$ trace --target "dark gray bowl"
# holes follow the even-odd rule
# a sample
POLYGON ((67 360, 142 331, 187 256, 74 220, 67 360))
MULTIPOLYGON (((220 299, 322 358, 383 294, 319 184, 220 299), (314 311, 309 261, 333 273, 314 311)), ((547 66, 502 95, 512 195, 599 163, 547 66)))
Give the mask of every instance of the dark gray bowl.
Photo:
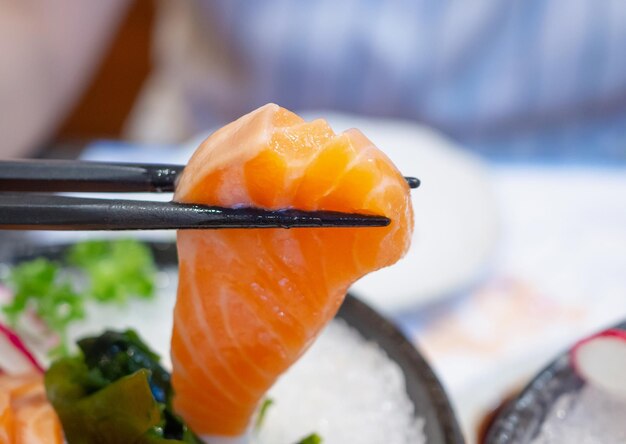
MULTIPOLYGON (((585 383, 576 373, 571 365, 569 351, 562 354, 539 373, 522 391, 519 396, 505 406, 493 422, 487 434, 484 443, 489 444, 523 444, 530 443, 538 434, 547 415, 558 398, 564 394, 580 390, 585 383)), ((626 322, 614 328, 626 329, 626 322)))
MULTIPOLYGON (((425 426, 424 430, 428 444, 460 444, 464 443, 455 415, 443 388, 424 358, 396 327, 370 307, 349 294, 337 315, 360 332, 363 337, 377 343, 401 368, 405 376, 408 394, 415 407, 416 415, 425 418, 425 426)), ((11 259, 5 260, 6 263, 15 263, 38 256, 45 256, 53 259, 61 256, 66 247, 62 246, 31 246, 21 248, 19 252, 12 255, 11 259)), ((157 263, 164 266, 175 265, 177 261, 175 245, 170 243, 150 243, 157 263)))

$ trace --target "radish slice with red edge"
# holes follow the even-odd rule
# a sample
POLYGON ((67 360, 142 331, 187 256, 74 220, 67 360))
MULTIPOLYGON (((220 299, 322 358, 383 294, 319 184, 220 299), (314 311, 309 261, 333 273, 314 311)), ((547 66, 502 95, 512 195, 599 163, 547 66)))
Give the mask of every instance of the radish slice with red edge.
POLYGON ((35 371, 43 373, 43 368, 21 339, 15 332, 5 325, 0 322, 0 371, 12 374, 17 374, 35 371))
POLYGON ((581 341, 574 346, 571 352, 571 361, 576 372, 589 384, 606 392, 626 399, 626 331, 615 329, 610 329, 581 341))

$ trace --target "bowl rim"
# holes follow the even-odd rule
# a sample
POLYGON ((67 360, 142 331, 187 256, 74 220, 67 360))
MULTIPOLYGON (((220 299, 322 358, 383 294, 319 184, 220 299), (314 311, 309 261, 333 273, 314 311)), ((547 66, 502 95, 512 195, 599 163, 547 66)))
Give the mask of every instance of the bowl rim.
MULTIPOLYGON (((488 430, 484 442, 486 444, 500 444, 511 443, 513 439, 525 438, 526 442, 537 435, 546 416, 553 406, 556 399, 563 394, 579 390, 586 384, 570 363, 570 355, 573 348, 577 341, 565 351, 560 353, 536 374, 514 399, 508 402, 495 418, 488 430), (522 426, 523 421, 528 421, 522 426)), ((626 322, 622 322, 616 325, 600 330, 617 329, 626 330, 626 322)))
MULTIPOLYGON (((426 418, 425 433, 429 444, 436 442, 441 442, 447 444, 461 444, 465 442, 458 423, 455 412, 443 387, 433 370, 414 344, 390 321, 366 303, 354 296, 348 293, 338 313, 338 317, 345 320, 367 339, 376 341, 390 358, 399 365, 406 379, 410 376, 409 372, 413 373, 425 387, 429 401, 433 408, 433 418, 426 418), (365 331, 353 322, 355 317, 359 317, 370 326, 376 324, 376 330, 365 331), (439 439, 428 435, 428 430, 436 434, 431 428, 439 428, 439 439), (387 341, 393 343, 397 348, 393 354, 390 348, 387 341)), ((416 399, 408 393, 415 407, 416 399)), ((407 391, 411 390, 407 386, 407 391)))

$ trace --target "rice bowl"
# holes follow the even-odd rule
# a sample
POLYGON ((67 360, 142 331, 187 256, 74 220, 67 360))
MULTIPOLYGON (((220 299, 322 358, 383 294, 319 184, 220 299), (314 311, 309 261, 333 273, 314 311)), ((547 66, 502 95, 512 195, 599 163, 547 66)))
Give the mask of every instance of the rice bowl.
MULTIPOLYGON (((360 301, 348 296, 338 316, 342 320, 335 320, 305 355, 268 393, 274 402, 259 433, 253 436, 253 442, 257 444, 291 442, 314 431, 322 435, 325 443, 353 441, 379 443, 463 443, 454 415, 441 386, 428 366, 409 342, 389 323, 360 301), (366 441, 361 436, 369 436, 372 440, 366 441), (377 384, 376 390, 372 390, 372 384, 377 384), (388 422, 390 430, 382 425, 388 422), (303 406, 312 408, 308 412, 303 406)), ((154 300, 132 300, 126 307, 108 306, 88 307, 87 319, 69 329, 71 340, 90 334, 99 333, 106 328, 134 328, 162 357, 165 365, 169 367, 169 339, 171 332, 171 309, 173 305, 176 285, 176 254, 174 245, 167 243, 151 244, 158 264, 162 267, 158 279, 159 290, 154 300)), ((36 247, 20 256, 15 262, 41 255, 53 257, 62 254, 64 247, 36 247)))

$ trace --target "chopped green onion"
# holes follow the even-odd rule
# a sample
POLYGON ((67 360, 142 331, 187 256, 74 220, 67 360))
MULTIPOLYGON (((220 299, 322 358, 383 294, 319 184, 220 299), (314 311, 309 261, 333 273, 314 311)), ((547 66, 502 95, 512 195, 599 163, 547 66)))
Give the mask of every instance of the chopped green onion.
POLYGON ((89 278, 90 286, 86 291, 88 295, 100 301, 114 301, 122 303, 132 296, 148 298, 154 294, 154 279, 156 272, 156 267, 150 249, 144 244, 131 239, 123 239, 114 241, 89 241, 76 244, 69 251, 67 257, 69 263, 81 269, 89 278))
POLYGON ((322 439, 317 433, 313 433, 305 437, 296 443, 297 444, 321 444, 323 440, 322 439))
POLYGON ((13 300, 2 308, 3 312, 7 315, 9 323, 15 328, 20 317, 27 309, 31 309, 45 322, 48 327, 58 333, 61 338, 60 352, 64 350, 65 337, 68 325, 74 321, 84 319, 84 299, 75 292, 69 278, 61 273, 61 266, 57 263, 44 258, 39 258, 20 264, 12 269, 7 279, 7 283, 14 292, 13 300))
POLYGON ((31 310, 44 322, 49 329, 59 334, 60 345, 51 351, 52 356, 61 356, 67 353, 66 334, 69 324, 85 318, 85 302, 90 299, 103 303, 125 303, 130 297, 149 298, 154 295, 156 268, 150 248, 141 242, 130 239, 108 241, 88 241, 77 243, 68 250, 65 263, 50 260, 42 257, 16 265, 10 271, 5 281, 14 294, 13 300, 2 308, 11 326, 19 329, 18 322, 22 315, 31 310))
POLYGON ((268 410, 274 403, 273 399, 269 398, 265 398, 267 399, 264 399, 259 410, 258 416, 257 416, 255 424, 255 429, 258 430, 262 425, 266 416, 268 410))

